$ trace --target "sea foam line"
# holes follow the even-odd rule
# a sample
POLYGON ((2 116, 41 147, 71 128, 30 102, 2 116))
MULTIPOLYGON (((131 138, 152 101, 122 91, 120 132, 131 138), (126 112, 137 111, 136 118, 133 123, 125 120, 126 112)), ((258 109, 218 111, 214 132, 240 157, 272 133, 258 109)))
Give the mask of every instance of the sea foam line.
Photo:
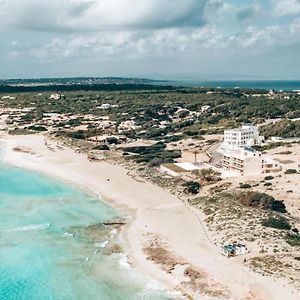
POLYGON ((1 230, 1 232, 19 232, 32 231, 36 231, 45 230, 49 228, 51 224, 50 223, 46 223, 44 224, 38 224, 36 225, 34 224, 26 226, 20 227, 10 228, 12 229, 1 230))

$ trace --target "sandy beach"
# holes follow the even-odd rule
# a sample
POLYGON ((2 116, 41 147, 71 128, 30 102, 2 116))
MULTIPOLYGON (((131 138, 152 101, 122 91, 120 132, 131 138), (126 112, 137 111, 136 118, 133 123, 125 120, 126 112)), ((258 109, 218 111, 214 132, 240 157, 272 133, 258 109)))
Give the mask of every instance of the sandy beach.
POLYGON ((196 299, 300 299, 299 291, 293 291, 287 282, 256 274, 244 266, 241 259, 229 259, 222 256, 219 249, 210 240, 200 214, 184 204, 181 200, 159 187, 149 182, 140 182, 127 175, 128 170, 116 164, 110 164, 106 162, 90 162, 85 155, 76 153, 72 149, 58 147, 54 141, 48 140, 48 147, 45 143, 46 136, 41 135, 32 136, 0 136, 0 143, 4 145, 4 161, 13 165, 41 172, 59 178, 64 181, 80 186, 98 195, 104 201, 128 215, 128 224, 124 227, 121 237, 125 245, 125 250, 129 263, 135 268, 146 275, 156 280, 171 290, 178 290, 196 299), (15 146, 23 146, 31 149, 29 153, 12 151, 15 146), (167 253, 168 259, 163 258, 167 253))

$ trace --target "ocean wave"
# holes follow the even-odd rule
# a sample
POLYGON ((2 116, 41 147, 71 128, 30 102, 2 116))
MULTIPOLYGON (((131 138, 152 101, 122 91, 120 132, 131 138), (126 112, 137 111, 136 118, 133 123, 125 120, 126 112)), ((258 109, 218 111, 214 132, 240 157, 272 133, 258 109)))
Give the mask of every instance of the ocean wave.
POLYGON ((130 264, 129 264, 127 256, 125 254, 121 254, 121 257, 118 262, 119 262, 119 266, 124 269, 130 270, 131 268, 130 264))
POLYGON ((39 231, 48 229, 51 225, 50 223, 46 223, 44 224, 33 224, 26 226, 11 228, 12 229, 1 230, 1 232, 18 232, 35 231, 39 231))
POLYGON ((96 247, 101 248, 105 248, 109 242, 110 241, 104 241, 106 242, 96 243, 95 245, 96 247))

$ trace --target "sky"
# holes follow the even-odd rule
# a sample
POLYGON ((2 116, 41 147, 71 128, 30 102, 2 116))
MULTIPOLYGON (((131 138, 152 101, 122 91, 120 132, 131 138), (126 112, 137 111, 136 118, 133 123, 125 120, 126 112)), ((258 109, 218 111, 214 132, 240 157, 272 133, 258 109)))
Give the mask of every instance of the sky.
POLYGON ((164 79, 210 80, 215 79, 300 79, 300 0, 50 0, 0 0, 0 78, 30 78, 49 77, 106 76, 141 77, 164 79))

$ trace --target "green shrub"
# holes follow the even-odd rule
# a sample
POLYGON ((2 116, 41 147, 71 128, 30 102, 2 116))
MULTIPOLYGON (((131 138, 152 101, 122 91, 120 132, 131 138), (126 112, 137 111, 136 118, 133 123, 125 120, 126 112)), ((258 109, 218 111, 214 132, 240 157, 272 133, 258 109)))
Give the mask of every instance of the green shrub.
POLYGON ((48 131, 48 129, 46 127, 37 125, 33 125, 35 126, 29 126, 28 129, 30 130, 37 131, 41 132, 48 131))
POLYGON ((296 174, 297 172, 297 170, 293 169, 288 169, 283 173, 288 174, 296 174))
POLYGON ((201 187, 201 185, 197 182, 191 181, 187 181, 189 182, 184 183, 184 185, 182 185, 186 187, 185 191, 187 192, 185 193, 194 194, 198 194, 201 187))
POLYGON ((106 151, 111 149, 106 145, 101 145, 94 147, 93 150, 99 150, 106 151))
POLYGON ((184 134, 188 136, 196 136, 200 133, 197 131, 193 131, 187 130, 189 131, 184 131, 184 134))
POLYGON ((269 208, 274 211, 282 213, 286 213, 287 211, 284 203, 283 202, 283 201, 278 200, 274 200, 272 201, 271 202, 269 208))
POLYGON ((300 245, 300 236, 298 235, 292 234, 288 234, 287 236, 287 240, 286 240, 288 244, 294 247, 295 246, 299 247, 300 245))
POLYGON ((267 181, 268 180, 273 180, 275 178, 272 176, 267 176, 263 179, 267 181))
POLYGON ((276 200, 271 196, 267 194, 258 192, 254 192, 250 191, 249 192, 236 195, 237 200, 242 204, 249 207, 256 207, 264 209, 271 210, 282 213, 287 213, 285 205, 283 202, 284 201, 276 200))
POLYGON ((151 166, 157 166, 164 163, 173 163, 175 159, 180 158, 181 156, 181 151, 179 150, 165 150, 166 146, 164 143, 159 142, 154 145, 150 146, 135 147, 131 147, 123 148, 122 150, 126 152, 137 154, 139 154, 129 157, 133 159, 138 163, 147 163, 151 166))
POLYGON ((300 257, 294 257, 294 259, 300 261, 300 257))
POLYGON ((67 135, 70 137, 76 139, 83 139, 87 138, 85 136, 85 134, 83 130, 77 130, 79 131, 72 132, 67 135))
POLYGON ((284 230, 290 230, 292 227, 286 218, 282 217, 270 217, 267 219, 263 220, 262 224, 263 226, 277 229, 284 230))
POLYGON ((210 183, 212 183, 217 182, 222 180, 220 176, 221 176, 221 173, 211 168, 205 168, 207 169, 195 170, 194 169, 193 173, 201 178, 201 180, 204 180, 210 183))
POLYGON ((108 137, 106 140, 108 144, 115 144, 116 145, 120 143, 118 139, 119 138, 112 137, 108 137))
POLYGON ((239 188, 244 189, 248 189, 252 187, 250 184, 240 183, 239 188))

